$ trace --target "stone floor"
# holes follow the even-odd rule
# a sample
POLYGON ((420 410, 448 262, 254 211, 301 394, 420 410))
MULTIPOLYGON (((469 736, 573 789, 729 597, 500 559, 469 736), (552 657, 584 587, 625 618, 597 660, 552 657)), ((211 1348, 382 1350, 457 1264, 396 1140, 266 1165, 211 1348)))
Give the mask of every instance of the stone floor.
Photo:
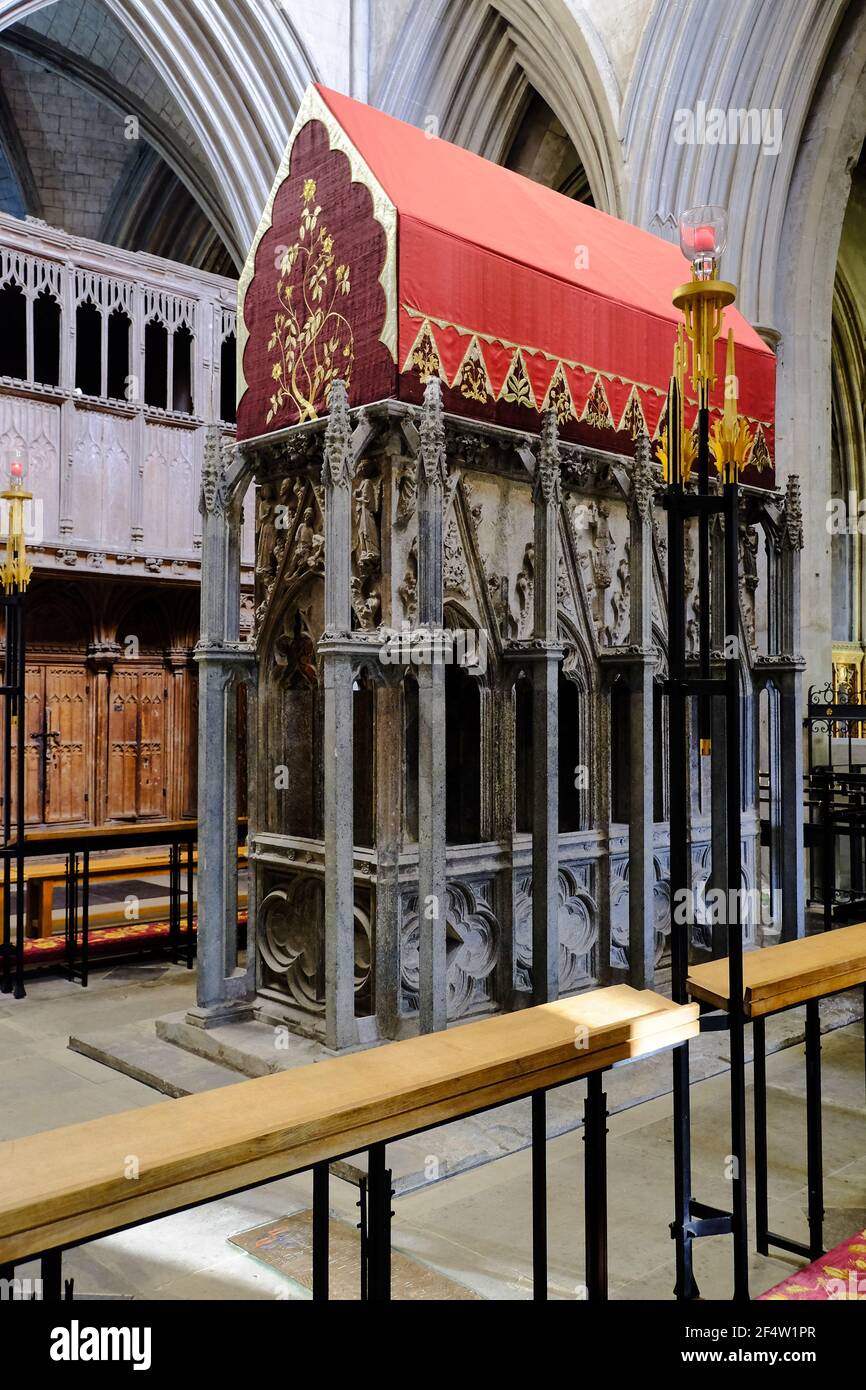
MULTIPOLYGON (((140 1105, 174 1103, 150 1088, 67 1048, 69 1034, 109 1030, 183 1009, 191 1001, 193 981, 185 969, 127 965, 96 972, 87 991, 53 977, 32 981, 26 1002, 0 996, 0 1138, 10 1138, 140 1105)), ((229 1236, 310 1205, 310 1179, 302 1175, 101 1241, 67 1256, 66 1267, 80 1295, 174 1299, 284 1299, 309 1297, 308 1293, 229 1244, 229 1236)), ((532 1297, 528 1153, 525 1149, 394 1200, 393 1245, 489 1299, 506 1300, 532 1297)), ((613 1114, 609 1128, 610 1259, 611 1297, 622 1299, 669 1299, 673 1282, 673 1251, 667 1228, 671 1213, 672 1143, 670 1096, 664 1095, 613 1114)), ((824 1134, 828 1247, 866 1223, 866 1123, 863 1025, 859 1021, 824 1035, 824 1134)), ((768 1057, 772 1227, 800 1239, 805 1235, 805 1138, 802 1046, 796 1044, 768 1057)), ((579 1298, 582 1287, 582 1145, 579 1131, 553 1138, 549 1144, 550 1292, 552 1298, 579 1298)), ((725 1171, 728 1088, 726 1075, 716 1072, 692 1086, 694 1189, 702 1201, 725 1206, 729 1198, 725 1171)), ((705 1298, 731 1296, 730 1240, 712 1237, 699 1243, 697 1275, 705 1298)), ((782 1254, 770 1259, 752 1256, 752 1292, 760 1292, 791 1272, 798 1261, 782 1254)), ((334 1178, 330 1187, 333 1213, 354 1221, 357 1189, 334 1178)), ((438 1159, 436 1132, 429 1134, 429 1158, 438 1159)))

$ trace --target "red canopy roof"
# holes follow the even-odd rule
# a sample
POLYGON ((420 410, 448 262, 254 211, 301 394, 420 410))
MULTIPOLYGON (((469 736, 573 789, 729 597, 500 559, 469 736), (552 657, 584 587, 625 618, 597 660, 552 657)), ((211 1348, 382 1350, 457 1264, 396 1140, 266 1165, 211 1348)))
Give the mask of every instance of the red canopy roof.
MULTIPOLYGON (((365 358, 351 394, 356 401, 371 390, 417 400, 432 370, 444 378, 447 409, 485 415, 519 427, 537 428, 526 413, 555 405, 564 436, 589 438, 605 447, 623 447, 614 435, 644 427, 657 433, 671 370, 675 326, 680 319, 670 300, 673 288, 689 278, 689 266, 678 247, 335 92, 316 87, 299 119, 272 198, 273 225, 260 233, 246 280, 259 276, 263 238, 288 242, 297 235, 299 177, 316 179, 315 159, 322 163, 323 142, 311 141, 310 122, 326 127, 328 153, 343 149, 353 186, 366 181, 371 215, 397 247, 379 256, 378 277, 386 299, 382 321, 372 326, 396 367, 392 386, 365 358), (291 207, 284 207, 283 185, 296 185, 291 207)), ((775 356, 734 308, 724 320, 735 332, 741 411, 759 427, 764 451, 755 461, 769 466, 775 383, 775 356)), ((325 202, 319 180, 315 200, 334 240, 336 259, 343 260, 339 206, 325 202)), ((724 375, 724 339, 719 344, 716 406, 721 407, 724 375)), ((251 341, 258 328, 244 282, 242 294, 251 341)), ((269 428, 291 422, 278 411, 269 428)), ((260 416, 245 433, 259 432, 260 416)))

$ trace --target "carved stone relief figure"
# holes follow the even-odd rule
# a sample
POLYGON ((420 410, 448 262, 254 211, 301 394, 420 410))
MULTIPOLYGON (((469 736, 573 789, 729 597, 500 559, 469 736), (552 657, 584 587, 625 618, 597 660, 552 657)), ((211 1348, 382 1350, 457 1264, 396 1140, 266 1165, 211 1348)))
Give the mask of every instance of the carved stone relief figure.
POLYGON ((741 576, 740 584, 742 608, 747 637, 751 647, 755 648, 757 642, 756 621, 756 592, 759 584, 758 565, 759 535, 756 527, 742 527, 740 535, 741 576))
POLYGON ((381 478, 377 475, 375 463, 367 459, 359 467, 353 493, 353 521, 354 525, 353 554, 357 573, 363 577, 378 572, 381 558, 380 539, 381 478))
POLYGON ((456 519, 452 516, 447 527, 444 540, 444 585, 446 590, 464 597, 469 597, 469 575, 464 552, 456 519))
POLYGON ((396 512, 396 522, 398 526, 405 526, 414 515, 417 501, 417 485, 414 464, 403 462, 396 480, 397 501, 396 512))
POLYGON ((519 607, 518 634, 521 638, 531 634, 533 619, 534 561, 534 543, 530 542, 525 547, 522 567, 516 579, 515 586, 519 607))
POLYGON ((278 489, 275 483, 265 483, 259 488, 257 502, 257 535, 256 576, 265 591, 273 577, 275 570, 275 548, 277 540, 277 518, 276 513, 278 489))
POLYGON ((605 502, 593 499, 588 502, 578 502, 571 512, 571 523, 586 591, 600 645, 608 645, 612 639, 606 612, 606 595, 612 579, 612 556, 616 548, 609 526, 610 509, 605 502))
POLYGON ((406 619, 411 621, 417 611, 417 537, 414 537, 407 558, 407 567, 401 584, 397 590, 402 603, 406 619))
POLYGON ((626 540, 623 553, 616 571, 617 582, 612 597, 613 621, 611 633, 612 644, 621 644, 627 638, 630 615, 630 545, 626 540))
POLYGON ((568 571, 561 550, 558 555, 557 586, 557 603, 559 607, 573 614, 574 610, 573 596, 568 571))
POLYGON ((372 587, 365 593, 365 581, 358 576, 353 576, 350 582, 352 607, 360 627, 364 631, 371 631, 376 629, 379 624, 381 609, 381 601, 379 591, 372 587))
POLYGON ((310 507, 306 507, 302 520, 297 529, 288 574, 288 578, 293 578, 303 571, 324 572, 324 535, 317 528, 315 511, 310 507))

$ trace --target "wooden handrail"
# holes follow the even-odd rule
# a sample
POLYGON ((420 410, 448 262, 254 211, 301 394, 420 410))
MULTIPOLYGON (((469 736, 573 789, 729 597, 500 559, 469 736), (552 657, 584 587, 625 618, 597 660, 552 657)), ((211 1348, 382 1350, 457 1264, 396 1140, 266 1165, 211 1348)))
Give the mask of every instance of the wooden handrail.
MULTIPOLYGON (((744 1005, 747 1017, 755 1018, 866 982, 866 922, 771 946, 746 954, 744 958, 744 1005)), ((727 1008, 729 1002, 728 961, 724 958, 690 967, 687 984, 690 996, 721 1008, 727 1008)))
POLYGON ((201 1094, 0 1144, 0 1265, 17 1262, 48 1250, 74 1244, 171 1212, 437 1125, 687 1040, 698 1033, 698 1004, 678 1005, 654 993, 616 985, 552 1003, 351 1054, 201 1094))

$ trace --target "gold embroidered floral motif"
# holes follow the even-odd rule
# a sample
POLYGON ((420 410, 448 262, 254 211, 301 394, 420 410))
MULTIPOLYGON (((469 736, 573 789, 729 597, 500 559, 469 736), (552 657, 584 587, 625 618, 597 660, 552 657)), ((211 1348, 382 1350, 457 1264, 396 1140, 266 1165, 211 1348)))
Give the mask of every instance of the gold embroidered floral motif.
POLYGON ((580 420, 600 429, 613 429, 614 425, 608 401, 600 378, 597 376, 589 395, 580 420))
POLYGON ((419 333, 411 354, 411 363, 419 372, 422 382, 426 382, 433 376, 441 376, 441 364, 437 348, 428 324, 425 323, 419 333))
POLYGON ((266 420, 269 425, 287 401, 293 401, 298 408, 298 422, 317 419, 316 403, 337 376, 350 384, 354 353, 354 336, 350 323, 334 305, 351 291, 349 265, 336 263, 333 238, 320 218, 322 209, 316 202, 316 181, 307 177, 303 186, 301 219, 297 242, 282 251, 276 295, 281 307, 274 320, 274 331, 268 343, 268 352, 273 356, 271 376, 276 385, 266 420))
POLYGON ((556 412, 557 421, 561 425, 575 418, 575 409, 562 364, 559 362, 550 383, 544 405, 544 409, 552 409, 556 412))
POLYGON ((751 454, 748 461, 749 466, 760 472, 766 469, 772 469, 772 463, 762 427, 759 423, 756 430, 751 454))
POLYGON ((513 358, 510 369, 501 393, 501 399, 515 404, 522 405, 530 409, 535 409, 535 401, 530 382, 522 354, 518 351, 513 358))
POLYGON ((636 389, 633 387, 618 428, 620 432, 627 431, 631 434, 632 439, 636 439, 640 433, 646 432, 647 426, 645 418, 636 389))
POLYGON ((454 383, 465 398, 485 403, 491 393, 486 368, 477 338, 473 338, 454 383))

